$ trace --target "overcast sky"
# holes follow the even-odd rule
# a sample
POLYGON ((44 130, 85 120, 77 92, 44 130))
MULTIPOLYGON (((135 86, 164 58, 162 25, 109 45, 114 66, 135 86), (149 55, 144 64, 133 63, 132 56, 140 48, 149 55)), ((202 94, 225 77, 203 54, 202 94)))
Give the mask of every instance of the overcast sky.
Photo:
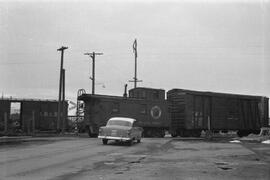
POLYGON ((104 52, 103 56, 96 56, 96 94, 122 95, 124 90, 124 84, 128 83, 128 88, 132 88, 133 84, 128 82, 134 77, 134 55, 132 49, 133 40, 137 37, 138 45, 138 78, 144 81, 137 86, 166 89, 179 88, 196 90, 257 95, 270 96, 270 5, 268 0, 210 1, 195 0, 189 1, 108 1, 97 0, 89 1, 58 1, 54 0, 36 1, 16 1, 0 0, 0 92, 6 96, 11 96, 21 98, 37 98, 58 99, 60 53, 56 50, 62 46, 70 47, 65 51, 64 64, 66 71, 66 98, 75 101, 78 89, 82 88, 91 93, 91 82, 89 78, 91 72, 91 60, 83 53, 90 52, 104 52))

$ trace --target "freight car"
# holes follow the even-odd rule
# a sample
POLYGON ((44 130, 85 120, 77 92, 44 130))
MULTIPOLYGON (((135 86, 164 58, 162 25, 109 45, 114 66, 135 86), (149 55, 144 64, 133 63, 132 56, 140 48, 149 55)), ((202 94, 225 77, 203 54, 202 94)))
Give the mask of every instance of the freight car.
POLYGON ((167 103, 165 99, 165 91, 161 89, 137 88, 129 90, 129 97, 125 96, 117 96, 99 95, 83 94, 78 97, 78 99, 84 101, 85 106, 84 109, 85 121, 84 121, 86 129, 87 129, 90 137, 95 137, 98 133, 99 127, 106 125, 107 120, 112 117, 118 116, 119 117, 128 117, 133 118, 137 120, 137 125, 144 129, 144 136, 153 137, 163 137, 165 134, 165 130, 169 130, 170 123, 168 117, 167 109, 168 109, 167 103))
POLYGON ((171 123, 171 132, 172 136, 180 136, 184 137, 189 136, 200 136, 202 130, 221 131, 225 132, 229 130, 237 131, 238 136, 245 136, 251 133, 259 133, 261 127, 268 127, 268 103, 269 99, 267 97, 242 95, 218 93, 195 91, 180 89, 173 89, 167 92, 168 107, 168 111, 170 115, 171 123))
MULTIPOLYGON (((13 134, 15 129, 23 133, 29 133, 33 128, 32 126, 34 123, 36 132, 37 131, 60 131, 57 129, 57 117, 58 101, 54 100, 26 99, 16 99, 14 98, 10 99, 6 99, 2 98, 0 101, 0 132, 8 131, 8 132, 13 134), (34 119, 35 121, 33 124, 32 120, 34 119)), ((67 113, 68 103, 65 101, 63 111, 63 118, 65 121, 65 125, 67 125, 67 113)), ((59 122, 59 126, 58 128, 62 128, 62 122, 59 122)))

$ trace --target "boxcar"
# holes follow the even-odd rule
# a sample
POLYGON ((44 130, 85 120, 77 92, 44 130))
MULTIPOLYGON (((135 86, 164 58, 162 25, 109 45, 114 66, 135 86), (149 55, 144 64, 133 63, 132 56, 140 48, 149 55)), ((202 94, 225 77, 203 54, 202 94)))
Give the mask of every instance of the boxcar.
MULTIPOLYGON (((58 101, 54 100, 43 100, 37 101, 38 100, 29 101, 31 100, 26 100, 21 102, 22 104, 22 115, 21 113, 22 129, 25 131, 29 128, 28 125, 32 118, 32 112, 34 112, 35 120, 35 126, 36 130, 41 131, 60 131, 61 128, 62 130, 62 122, 59 122, 58 128, 57 125, 57 119, 58 101)), ((63 114, 63 118, 65 122, 65 126, 67 126, 67 113, 68 103, 66 102, 64 103, 63 114)), ((31 122, 30 125, 31 127, 31 122)))
MULTIPOLYGON (((60 131, 57 128, 57 117, 58 101, 54 100, 42 100, 36 99, 38 100, 30 99, 0 99, 0 132, 3 132, 6 128, 9 132, 14 131, 14 128, 22 132, 28 132, 32 130, 32 123, 33 117, 35 120, 35 131, 60 131), (12 113, 12 109, 11 107, 13 103, 18 104, 19 109, 14 113, 12 113), (14 125, 16 122, 17 126, 15 128, 14 125)), ((65 125, 67 125, 67 113, 68 103, 65 101, 63 111, 63 118, 65 121, 65 125)), ((59 128, 62 128, 62 122, 59 122, 59 128)))
POLYGON ((9 118, 8 117, 10 113, 10 102, 6 100, 0 100, 0 132, 5 130, 5 118, 9 118))
POLYGON ((171 120, 171 134, 174 136, 180 135, 181 136, 200 136, 202 130, 223 131, 233 130, 237 132, 239 136, 244 136, 250 133, 258 133, 261 127, 268 126, 268 103, 269 99, 267 97, 257 96, 253 96, 230 94, 206 92, 195 91, 179 89, 173 89, 167 92, 168 110, 171 120))
POLYGON ((167 102, 163 99, 156 99, 150 98, 142 99, 144 98, 125 97, 117 96, 99 95, 83 94, 77 98, 80 100, 83 100, 85 105, 84 110, 85 108, 85 126, 88 131, 90 137, 95 137, 98 133, 99 127, 106 125, 107 120, 112 117, 128 117, 133 118, 137 120, 137 125, 144 129, 144 136, 148 136, 161 137, 165 135, 165 130, 168 130, 170 125, 167 112, 167 102))

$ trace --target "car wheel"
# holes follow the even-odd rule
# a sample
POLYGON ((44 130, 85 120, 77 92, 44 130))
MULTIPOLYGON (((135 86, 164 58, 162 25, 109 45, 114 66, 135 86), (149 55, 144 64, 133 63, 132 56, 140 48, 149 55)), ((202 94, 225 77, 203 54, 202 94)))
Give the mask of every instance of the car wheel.
POLYGON ((102 139, 103 144, 106 145, 108 141, 108 139, 102 139))
POLYGON ((140 143, 141 141, 141 139, 137 139, 137 143, 140 143))

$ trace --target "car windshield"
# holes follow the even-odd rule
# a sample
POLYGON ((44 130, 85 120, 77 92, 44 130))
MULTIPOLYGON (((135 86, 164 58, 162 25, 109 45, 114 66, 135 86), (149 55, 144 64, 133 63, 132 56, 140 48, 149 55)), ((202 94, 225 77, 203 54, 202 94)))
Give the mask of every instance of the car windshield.
POLYGON ((107 124, 109 126, 113 125, 124 126, 131 127, 132 126, 131 122, 119 120, 109 120, 107 124))

